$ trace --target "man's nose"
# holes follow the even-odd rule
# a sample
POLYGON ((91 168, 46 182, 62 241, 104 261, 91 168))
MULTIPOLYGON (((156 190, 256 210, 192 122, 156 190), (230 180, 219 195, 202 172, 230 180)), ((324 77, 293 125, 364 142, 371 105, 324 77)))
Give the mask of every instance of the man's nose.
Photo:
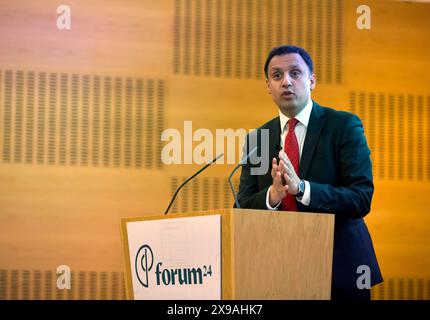
POLYGON ((288 73, 285 73, 285 77, 284 75, 282 86, 287 88, 288 87, 292 85, 291 78, 288 73))

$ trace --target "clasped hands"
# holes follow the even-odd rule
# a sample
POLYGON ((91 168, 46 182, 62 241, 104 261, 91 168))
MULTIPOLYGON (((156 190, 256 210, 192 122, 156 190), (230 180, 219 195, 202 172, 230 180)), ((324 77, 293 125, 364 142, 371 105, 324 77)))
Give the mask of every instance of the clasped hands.
POLYGON ((299 186, 300 179, 297 175, 293 166, 284 151, 281 150, 279 153, 279 164, 276 159, 277 158, 273 158, 272 163, 272 167, 271 174, 273 181, 270 191, 269 196, 269 203, 271 207, 277 206, 287 194, 296 195, 299 190, 298 186, 299 186))

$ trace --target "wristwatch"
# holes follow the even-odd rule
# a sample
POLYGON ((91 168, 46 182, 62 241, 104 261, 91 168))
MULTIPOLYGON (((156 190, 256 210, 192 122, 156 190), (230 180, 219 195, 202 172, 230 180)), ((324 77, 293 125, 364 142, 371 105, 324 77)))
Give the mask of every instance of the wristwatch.
POLYGON ((303 197, 305 189, 305 184, 304 180, 300 180, 299 185, 298 183, 298 188, 299 190, 297 194, 296 193, 296 198, 301 199, 303 197))

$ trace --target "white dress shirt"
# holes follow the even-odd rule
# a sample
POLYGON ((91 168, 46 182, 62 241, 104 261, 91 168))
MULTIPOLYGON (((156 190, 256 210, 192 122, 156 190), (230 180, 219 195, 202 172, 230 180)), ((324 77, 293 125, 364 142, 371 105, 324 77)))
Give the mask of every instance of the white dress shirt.
MULTIPOLYGON (((297 139, 299 147, 299 164, 301 159, 303 147, 305 139, 311 113, 313 104, 312 99, 310 99, 306 105, 295 117, 298 121, 298 122, 295 128, 295 132, 297 139)), ((279 111, 280 121, 281 130, 282 130, 280 138, 280 145, 284 146, 286 136, 288 132, 288 120, 290 119, 279 111)), ((303 196, 301 199, 295 198, 300 202, 305 205, 309 205, 310 201, 310 186, 309 182, 305 180, 305 191, 303 196)), ((266 198, 266 205, 267 209, 272 210, 277 210, 280 205, 282 201, 278 203, 275 207, 271 207, 269 201, 270 186, 267 193, 266 198)))

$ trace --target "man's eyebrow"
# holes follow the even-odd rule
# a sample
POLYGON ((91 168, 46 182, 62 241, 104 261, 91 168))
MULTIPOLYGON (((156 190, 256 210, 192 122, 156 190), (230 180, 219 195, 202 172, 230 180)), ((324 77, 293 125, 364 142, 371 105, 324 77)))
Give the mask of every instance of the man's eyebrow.
MULTIPOLYGON (((290 65, 289 68, 292 69, 302 69, 300 65, 290 65)), ((281 70, 284 68, 276 66, 272 66, 271 69, 274 70, 281 70)))

